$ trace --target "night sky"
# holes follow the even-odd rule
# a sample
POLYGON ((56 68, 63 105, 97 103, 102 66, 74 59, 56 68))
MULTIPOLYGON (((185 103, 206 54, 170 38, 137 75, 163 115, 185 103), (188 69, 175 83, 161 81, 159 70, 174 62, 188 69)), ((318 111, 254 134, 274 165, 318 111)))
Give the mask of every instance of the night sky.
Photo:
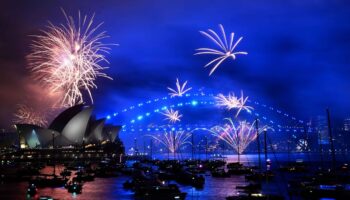
POLYGON ((98 79, 97 84, 99 88, 94 91, 95 107, 95 115, 104 116, 132 104, 151 98, 165 96, 168 92, 166 87, 175 85, 176 77, 188 81, 195 91, 201 88, 212 91, 225 93, 232 91, 238 93, 241 89, 252 98, 280 108, 303 119, 325 113, 324 108, 330 107, 333 115, 340 119, 350 116, 350 3, 346 0, 316 0, 310 1, 290 0, 280 1, 276 0, 254 1, 233 0, 221 1, 200 0, 196 1, 184 0, 168 1, 164 0, 124 1, 111 0, 107 1, 43 1, 35 0, 21 1, 9 0, 0 2, 0 127, 7 127, 11 124, 12 114, 15 110, 16 104, 25 102, 35 108, 44 107, 47 94, 32 79, 27 69, 26 55, 30 52, 31 35, 39 34, 40 29, 44 29, 48 21, 57 24, 65 21, 60 8, 62 8, 70 15, 77 16, 79 10, 84 14, 96 14, 95 22, 105 22, 100 30, 106 30, 110 38, 106 39, 105 43, 116 43, 120 46, 113 46, 111 52, 107 57, 110 62, 106 71, 114 80, 98 79), (246 50, 250 55, 238 57, 235 61, 227 60, 209 77, 209 69, 202 68, 210 60, 211 56, 193 56, 197 47, 214 47, 211 42, 200 34, 199 30, 213 29, 218 30, 218 23, 223 24, 227 32, 234 31, 236 35, 244 37, 237 50, 246 50))

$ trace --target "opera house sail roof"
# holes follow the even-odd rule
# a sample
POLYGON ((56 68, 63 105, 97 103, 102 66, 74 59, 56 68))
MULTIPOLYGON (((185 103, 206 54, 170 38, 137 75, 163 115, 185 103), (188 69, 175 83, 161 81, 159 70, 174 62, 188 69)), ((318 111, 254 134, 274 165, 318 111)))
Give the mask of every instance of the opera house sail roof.
POLYGON ((109 125, 105 126, 105 119, 95 120, 91 115, 93 110, 93 106, 76 105, 65 110, 54 119, 48 128, 40 127, 36 125, 26 124, 17 124, 16 129, 19 136, 20 144, 21 148, 47 148, 53 145, 54 140, 54 146, 70 146, 81 145, 84 143, 100 143, 105 140, 114 142, 120 130, 120 126, 109 125))

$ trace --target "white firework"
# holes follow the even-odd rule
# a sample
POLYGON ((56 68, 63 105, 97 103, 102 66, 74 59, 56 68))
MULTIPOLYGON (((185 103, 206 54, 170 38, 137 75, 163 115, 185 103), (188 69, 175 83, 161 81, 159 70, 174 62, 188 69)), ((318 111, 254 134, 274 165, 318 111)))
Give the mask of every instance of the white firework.
POLYGON ((303 139, 299 139, 297 142, 296 150, 299 152, 307 151, 308 149, 308 144, 307 140, 303 139))
POLYGON ((267 126, 260 127, 257 131, 255 124, 256 122, 255 120, 252 124, 246 121, 239 121, 235 124, 231 118, 225 118, 229 122, 222 126, 218 126, 220 125, 214 127, 209 130, 212 134, 214 136, 218 138, 228 144, 240 154, 242 154, 247 147, 248 147, 250 143, 256 139, 258 134, 260 134, 264 131, 271 128, 267 126))
POLYGON ((192 87, 186 88, 187 81, 186 81, 181 85, 178 79, 177 77, 176 82, 176 89, 173 89, 169 87, 166 88, 171 91, 169 94, 171 97, 175 97, 177 96, 181 97, 182 96, 187 92, 192 89, 192 87))
POLYGON ((214 65, 209 74, 209 76, 219 67, 222 62, 229 58, 236 59, 236 55, 247 55, 248 53, 244 51, 235 51, 235 49, 240 42, 243 38, 244 37, 240 37, 235 43, 234 40, 234 32, 231 32, 231 33, 228 40, 223 26, 220 23, 219 26, 222 34, 222 38, 214 31, 212 29, 208 29, 208 32, 202 31, 200 31, 200 33, 207 37, 212 41, 219 47, 218 49, 208 48, 199 48, 195 50, 199 51, 194 55, 200 55, 205 54, 217 56, 217 57, 212 60, 203 67, 207 67, 211 65, 214 65))
POLYGON ((238 102, 237 107, 236 105, 237 111, 235 117, 237 117, 242 110, 244 110, 248 112, 249 113, 251 113, 251 110, 255 109, 254 108, 250 106, 245 105, 248 99, 248 96, 244 98, 243 91, 241 91, 241 96, 238 100, 238 102))
POLYGON ((168 110, 170 109, 166 109, 164 113, 160 113, 167 117, 165 119, 165 120, 169 120, 169 122, 173 123, 177 123, 175 122, 180 121, 180 119, 182 116, 183 115, 179 114, 179 111, 175 111, 172 109, 168 110))
POLYGON ((38 112, 32 108, 22 104, 21 104, 17 106, 17 109, 15 113, 14 114, 14 118, 13 122, 16 124, 30 124, 39 126, 43 127, 47 126, 48 123, 46 119, 45 120, 45 115, 42 114, 38 112))
POLYGON ((248 97, 244 97, 243 92, 242 90, 241 92, 241 97, 239 98, 232 93, 230 93, 226 96, 222 94, 221 93, 216 96, 215 95, 216 105, 220 107, 224 107, 228 110, 235 109, 237 110, 235 117, 237 118, 240 112, 243 110, 248 111, 246 112, 251 113, 251 110, 253 110, 253 107, 245 105, 248 100, 248 97))
POLYGON ((222 107, 226 107, 226 109, 230 110, 238 107, 239 101, 237 97, 233 94, 229 93, 228 96, 226 96, 220 93, 216 97, 215 95, 216 104, 217 106, 222 107))
POLYGON ((95 26, 93 22, 94 16, 90 18, 86 16, 81 17, 79 12, 78 20, 74 20, 73 16, 69 16, 63 11, 66 20, 66 24, 55 25, 51 23, 47 26, 47 30, 43 30, 41 35, 36 35, 32 45, 32 53, 28 54, 29 67, 35 79, 40 81, 43 86, 47 86, 52 93, 63 93, 60 102, 62 107, 72 106, 76 104, 84 102, 82 91, 85 91, 89 96, 92 103, 93 101, 91 90, 97 87, 94 81, 99 77, 111 79, 108 75, 102 72, 106 67, 100 66, 104 63, 108 63, 105 55, 110 49, 108 44, 101 43, 107 36, 105 31, 97 32, 102 23, 95 26))
POLYGON ((183 146, 187 144, 192 145, 192 143, 188 141, 191 136, 191 134, 190 132, 180 131, 169 131, 168 133, 166 130, 164 134, 154 135, 145 135, 151 137, 165 146, 170 152, 174 153, 183 146))

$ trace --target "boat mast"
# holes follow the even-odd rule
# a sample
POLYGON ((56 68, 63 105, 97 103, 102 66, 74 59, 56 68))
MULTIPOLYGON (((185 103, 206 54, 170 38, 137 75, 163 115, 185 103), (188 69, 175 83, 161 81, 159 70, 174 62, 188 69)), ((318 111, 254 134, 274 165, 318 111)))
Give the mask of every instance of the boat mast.
POLYGON ((134 151, 136 157, 138 153, 137 146, 137 140, 135 136, 134 141, 134 151))
POLYGON ((207 136, 205 136, 205 140, 206 144, 205 148, 206 160, 208 160, 208 140, 207 136))
POLYGON ((258 154, 258 156, 259 170, 261 170, 261 157, 260 146, 259 131, 258 119, 257 117, 255 121, 256 125, 255 123, 256 127, 256 132, 257 138, 256 137, 257 142, 258 154))
POLYGON ((238 142, 237 147, 237 155, 238 163, 240 163, 240 146, 239 135, 238 130, 236 130, 237 140, 237 144, 238 142))
POLYGON ((150 142, 150 155, 152 161, 153 159, 153 139, 151 139, 150 142))
POLYGON ((319 140, 318 138, 319 146, 319 150, 321 162, 321 168, 323 171, 324 165, 323 151, 322 138, 321 130, 318 130, 318 136, 319 140))
POLYGON ((328 108, 326 109, 327 115, 328 129, 330 140, 331 149, 332 161, 332 165, 333 171, 335 171, 336 165, 336 161, 334 148, 334 144, 332 132, 331 121, 330 116, 330 112, 328 108))
POLYGON ((53 174, 55 178, 56 175, 56 170, 55 157, 55 153, 54 138, 54 132, 52 132, 52 140, 53 154, 53 163, 54 167, 53 174))
POLYGON ((266 168, 267 171, 267 129, 264 129, 264 154, 265 158, 264 156, 266 168))
POLYGON ((191 135, 191 139, 192 149, 191 148, 192 152, 192 156, 191 154, 192 157, 192 160, 194 160, 194 134, 192 131, 191 135))
POLYGON ((173 133, 173 156, 175 161, 176 157, 175 159, 176 150, 176 146, 175 148, 176 143, 175 138, 176 140, 175 130, 173 133))
POLYGON ((290 147, 291 139, 289 134, 288 133, 287 140, 287 159, 289 164, 290 162, 290 151, 291 151, 290 147))

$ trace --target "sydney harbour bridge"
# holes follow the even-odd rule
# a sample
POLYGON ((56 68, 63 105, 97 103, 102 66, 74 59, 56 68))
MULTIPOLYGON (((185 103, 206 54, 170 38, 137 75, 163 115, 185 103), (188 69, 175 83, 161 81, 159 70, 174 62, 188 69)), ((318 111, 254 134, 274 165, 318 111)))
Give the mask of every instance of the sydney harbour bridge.
MULTIPOLYGON (((166 96, 158 98, 149 99, 112 112, 106 116, 108 122, 112 123, 123 124, 120 136, 128 150, 138 147, 142 150, 147 145, 149 149, 149 139, 145 136, 153 134, 160 134, 166 131, 192 131, 196 129, 195 135, 202 138, 199 142, 203 142, 204 137, 212 135, 204 129, 209 129, 217 125, 221 125, 225 123, 224 118, 233 118, 235 114, 231 111, 226 110, 217 106, 215 99, 216 93, 206 92, 200 92, 192 93, 187 93, 180 97, 172 97, 166 96), (171 109, 178 110, 183 116, 180 122, 174 124, 170 124, 165 121, 162 113, 167 109, 171 109)), ((311 127, 308 127, 304 120, 299 119, 288 113, 278 108, 266 104, 249 97, 247 105, 254 107, 250 112, 242 111, 240 115, 236 120, 245 120, 251 123, 258 119, 260 124, 270 127, 268 133, 270 139, 275 146, 277 150, 287 151, 288 143, 292 143, 290 149, 291 150, 298 148, 299 143, 306 138, 308 133, 311 134, 313 131, 311 127)))

